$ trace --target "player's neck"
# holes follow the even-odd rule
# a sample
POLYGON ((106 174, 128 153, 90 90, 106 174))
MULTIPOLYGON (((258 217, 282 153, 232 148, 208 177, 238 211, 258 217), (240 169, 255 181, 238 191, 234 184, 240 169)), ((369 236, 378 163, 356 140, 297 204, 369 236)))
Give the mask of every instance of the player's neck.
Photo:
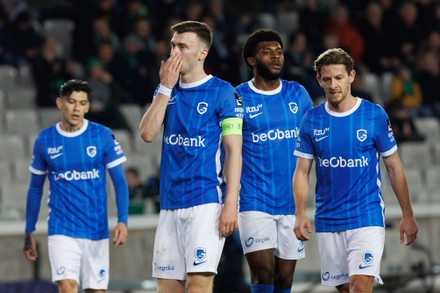
POLYGON ((357 102, 357 98, 352 96, 350 93, 344 100, 339 103, 331 103, 329 100, 328 105, 329 109, 335 112, 341 113, 346 112, 350 110, 354 107, 355 107, 357 102))
POLYGON ((76 125, 72 125, 68 123, 64 122, 62 122, 60 123, 60 127, 63 131, 68 132, 74 132, 79 131, 82 127, 84 123, 84 122, 81 123, 76 125))
POLYGON ((280 84, 280 79, 271 80, 265 79, 262 77, 258 75, 256 75, 252 81, 253 85, 258 89, 264 91, 270 91, 274 90, 278 88, 280 84))
POLYGON ((180 82, 186 84, 193 83, 201 80, 205 78, 208 75, 202 70, 198 70, 196 71, 195 71, 183 74, 180 74, 180 82))

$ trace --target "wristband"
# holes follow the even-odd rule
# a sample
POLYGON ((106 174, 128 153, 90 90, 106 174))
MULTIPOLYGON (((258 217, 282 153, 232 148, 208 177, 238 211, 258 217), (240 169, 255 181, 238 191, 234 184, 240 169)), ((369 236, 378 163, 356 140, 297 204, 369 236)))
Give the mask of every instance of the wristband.
POLYGON ((171 97, 172 89, 168 88, 169 87, 164 86, 161 84, 160 83, 157 91, 157 93, 158 93, 163 95, 167 97, 171 97))

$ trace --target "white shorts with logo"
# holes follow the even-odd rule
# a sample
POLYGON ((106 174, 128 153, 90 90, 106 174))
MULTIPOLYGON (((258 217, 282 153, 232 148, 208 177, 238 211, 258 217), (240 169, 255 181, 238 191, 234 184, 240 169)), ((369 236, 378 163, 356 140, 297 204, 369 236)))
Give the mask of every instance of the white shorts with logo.
POLYGON ((79 239, 61 235, 48 236, 48 251, 51 268, 52 278, 53 282, 69 279, 81 284, 83 289, 93 289, 106 290, 109 282, 109 239, 97 240, 79 239))
POLYGON ((384 248, 385 238, 385 227, 365 227, 363 228, 349 230, 341 232, 322 233, 322 232, 317 233, 317 242, 320 256, 321 268, 321 284, 328 286, 337 286, 342 284, 349 283, 350 276, 355 275, 368 275, 374 277, 376 283, 383 284, 380 273, 381 260, 384 248))
POLYGON ((183 209, 171 210, 161 210, 159 216, 159 221, 156 232, 154 246, 152 270, 154 278, 159 278, 181 280, 186 280, 187 273, 211 272, 216 274, 218 265, 220 260, 225 241, 218 231, 219 218, 222 206, 216 202, 211 204, 205 204, 183 209))
POLYGON ((304 258, 305 256, 304 242, 297 239, 293 231, 294 225, 297 218, 293 215, 271 215, 263 212, 255 211, 248 211, 244 212, 240 212, 238 219, 239 229, 243 250, 245 254, 256 251, 270 249, 274 249, 274 255, 280 259, 289 260, 296 260, 304 258))

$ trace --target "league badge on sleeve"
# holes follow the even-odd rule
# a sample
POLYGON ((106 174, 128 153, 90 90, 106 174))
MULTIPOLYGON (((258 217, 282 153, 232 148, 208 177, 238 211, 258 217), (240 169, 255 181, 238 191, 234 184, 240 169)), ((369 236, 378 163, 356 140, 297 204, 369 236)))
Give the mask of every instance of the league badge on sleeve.
POLYGON ((237 94, 239 93, 235 93, 235 97, 237 106, 241 106, 243 105, 242 98, 237 94))

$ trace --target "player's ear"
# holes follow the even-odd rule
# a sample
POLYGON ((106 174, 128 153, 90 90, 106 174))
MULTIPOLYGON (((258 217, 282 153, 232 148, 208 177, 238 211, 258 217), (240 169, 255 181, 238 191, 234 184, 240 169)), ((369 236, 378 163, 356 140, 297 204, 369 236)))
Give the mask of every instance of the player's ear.
POLYGON ((249 66, 254 67, 256 63, 255 62, 255 58, 253 57, 247 57, 247 58, 246 60, 249 66))
POLYGON ((208 54, 208 49, 204 48, 205 49, 201 49, 199 54, 198 61, 200 61, 205 60, 208 54))
POLYGON ((62 101, 61 97, 57 97, 55 101, 56 105, 58 109, 61 109, 62 105, 62 101))

